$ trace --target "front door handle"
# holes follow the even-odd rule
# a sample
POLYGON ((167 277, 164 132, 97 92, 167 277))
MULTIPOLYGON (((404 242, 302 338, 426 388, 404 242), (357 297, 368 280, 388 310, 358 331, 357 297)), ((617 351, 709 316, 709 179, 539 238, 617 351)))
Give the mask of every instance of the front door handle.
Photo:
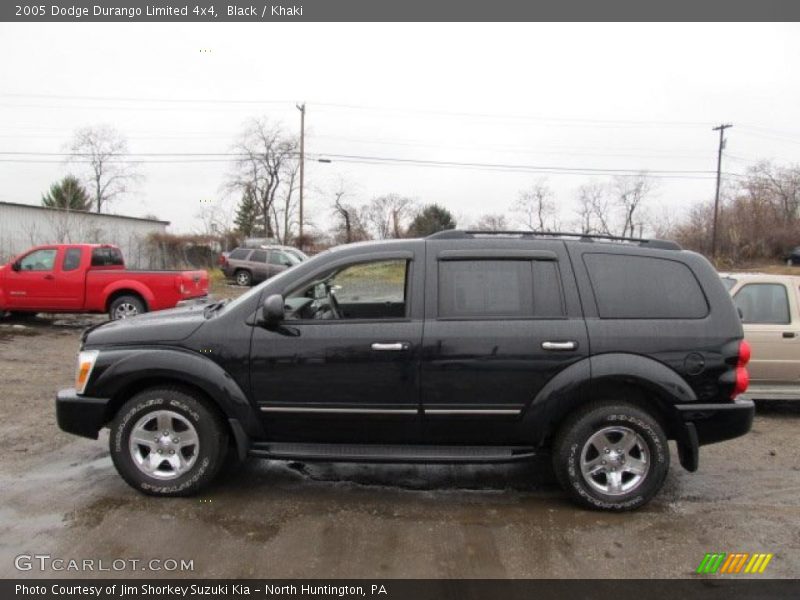
POLYGON ((53 280, 54 278, 54 276, 52 274, 48 274, 43 277, 46 280, 53 280))
POLYGON ((408 349, 408 344, 400 342, 390 343, 376 343, 371 344, 371 349, 375 351, 402 351, 408 349))
POLYGON ((782 337, 787 339, 796 337, 797 334, 794 332, 783 332, 782 337))
POLYGON ((546 341, 541 344, 542 349, 556 351, 575 350, 578 346, 577 342, 573 341, 562 341, 558 342, 550 341, 546 341))

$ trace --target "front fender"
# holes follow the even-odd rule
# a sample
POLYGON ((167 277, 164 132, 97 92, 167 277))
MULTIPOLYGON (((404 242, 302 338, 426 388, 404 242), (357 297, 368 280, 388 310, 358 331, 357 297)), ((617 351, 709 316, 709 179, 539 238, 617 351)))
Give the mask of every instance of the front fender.
MULTIPOLYGON (((168 380, 200 388, 212 399, 228 419, 234 419, 238 421, 248 436, 258 438, 264 434, 257 413, 240 387, 230 374, 208 357, 184 349, 151 347, 147 348, 102 350, 94 369, 96 374, 85 391, 86 395, 109 398, 115 400, 138 383, 150 380, 168 380)), ((119 406, 113 401, 110 406, 110 411, 115 411, 119 406)), ((114 414, 108 416, 110 421, 114 414)))

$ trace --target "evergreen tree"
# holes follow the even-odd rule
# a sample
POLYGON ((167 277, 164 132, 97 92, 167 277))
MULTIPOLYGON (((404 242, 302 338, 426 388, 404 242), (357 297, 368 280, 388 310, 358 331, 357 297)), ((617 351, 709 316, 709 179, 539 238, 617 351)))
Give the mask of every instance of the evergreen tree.
POLYGON ((48 193, 42 196, 42 205, 46 207, 82 211, 89 211, 92 203, 85 188, 81 185, 77 178, 71 175, 67 175, 59 182, 52 184, 48 193))
POLYGON ((440 231, 452 229, 456 228, 456 223, 452 213, 446 209, 436 204, 431 204, 424 207, 413 220, 409 227, 408 234, 411 237, 424 237, 440 231))
POLYGON ((250 186, 248 186, 245 191, 239 204, 234 222, 238 231, 242 233, 245 237, 256 237, 264 232, 259 221, 263 221, 258 201, 250 186))

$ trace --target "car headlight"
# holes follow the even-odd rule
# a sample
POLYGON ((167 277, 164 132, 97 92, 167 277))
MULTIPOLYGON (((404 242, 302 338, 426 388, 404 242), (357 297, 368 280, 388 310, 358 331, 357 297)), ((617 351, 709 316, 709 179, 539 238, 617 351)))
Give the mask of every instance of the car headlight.
POLYGON ((78 362, 76 375, 75 388, 77 393, 83 393, 89 380, 99 352, 98 350, 82 350, 78 356, 78 362))

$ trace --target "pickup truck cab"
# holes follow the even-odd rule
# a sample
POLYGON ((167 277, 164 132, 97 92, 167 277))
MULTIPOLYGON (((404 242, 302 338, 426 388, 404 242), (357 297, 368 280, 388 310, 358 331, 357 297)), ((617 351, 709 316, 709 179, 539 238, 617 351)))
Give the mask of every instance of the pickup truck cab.
POLYGON ((745 337, 751 347, 752 357, 749 367, 751 380, 747 395, 756 400, 778 400, 785 399, 800 400, 800 277, 796 276, 755 273, 730 273, 722 275, 724 284, 728 287, 742 318, 745 337))
POLYGON ((579 504, 598 509, 629 510, 646 504, 662 486, 670 463, 668 440, 675 440, 682 467, 697 470, 700 446, 744 435, 751 427, 754 403, 737 398, 746 388, 748 352, 738 314, 716 271, 705 258, 665 241, 561 234, 447 231, 426 238, 350 244, 331 249, 277 275, 232 301, 180 309, 97 326, 83 334, 74 389, 60 391, 56 404, 58 423, 64 431, 92 438, 104 427, 110 427, 110 452, 118 472, 135 490, 166 497, 194 493, 210 483, 223 466, 226 453, 282 460, 486 463, 520 461, 548 452, 561 485, 579 504))
POLYGON ((205 296, 208 292, 208 274, 204 271, 127 271, 120 249, 111 245, 83 244, 55 244, 35 247, 16 257, 0 269, 0 312, 25 313, 49 312, 56 313, 108 313, 112 320, 130 317, 141 313, 175 307, 179 301, 205 296))

